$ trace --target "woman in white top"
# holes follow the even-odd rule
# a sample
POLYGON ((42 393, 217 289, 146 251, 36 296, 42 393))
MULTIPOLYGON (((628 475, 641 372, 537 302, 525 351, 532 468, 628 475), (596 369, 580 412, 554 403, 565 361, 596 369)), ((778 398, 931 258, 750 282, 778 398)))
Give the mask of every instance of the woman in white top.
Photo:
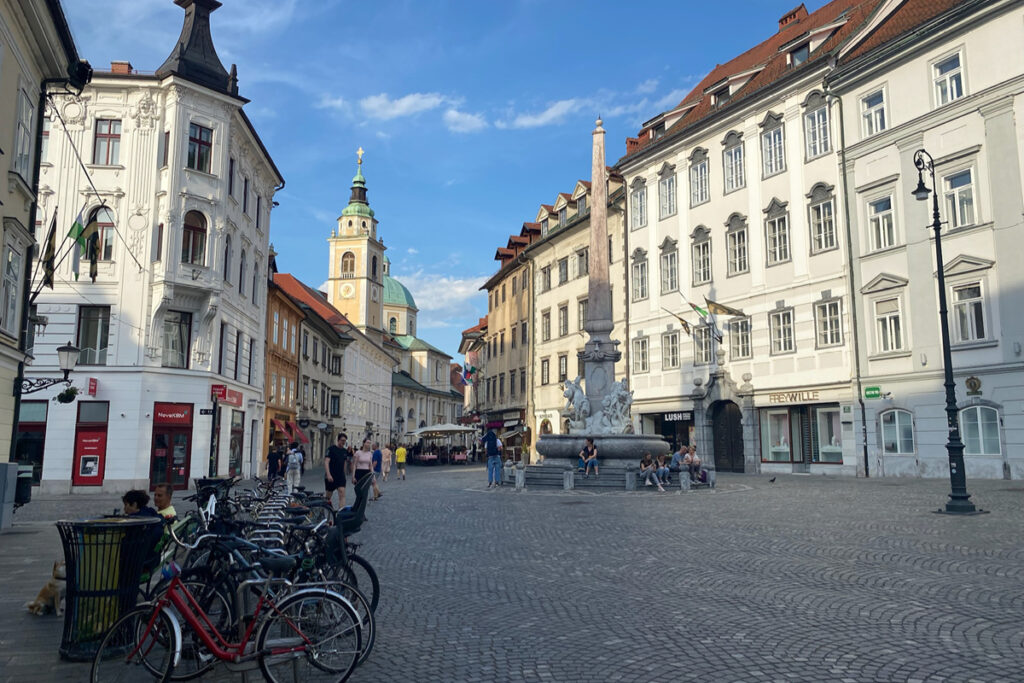
POLYGON ((372 472, 373 452, 370 439, 364 439, 361 448, 355 452, 353 456, 354 470, 354 483, 358 483, 362 478, 372 472))

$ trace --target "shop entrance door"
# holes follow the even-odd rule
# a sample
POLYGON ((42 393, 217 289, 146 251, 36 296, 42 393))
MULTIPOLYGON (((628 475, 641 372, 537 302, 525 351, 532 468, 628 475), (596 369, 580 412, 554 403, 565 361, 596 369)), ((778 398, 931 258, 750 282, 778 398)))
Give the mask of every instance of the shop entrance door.
POLYGON ((150 489, 154 488, 157 484, 170 483, 175 490, 183 490, 188 488, 191 429, 160 426, 155 426, 151 460, 150 489))
POLYGON ((719 471, 735 472, 744 473, 743 437, 742 432, 742 414, 740 408, 734 403, 730 401, 723 401, 714 406, 712 427, 713 431, 715 468, 719 471))

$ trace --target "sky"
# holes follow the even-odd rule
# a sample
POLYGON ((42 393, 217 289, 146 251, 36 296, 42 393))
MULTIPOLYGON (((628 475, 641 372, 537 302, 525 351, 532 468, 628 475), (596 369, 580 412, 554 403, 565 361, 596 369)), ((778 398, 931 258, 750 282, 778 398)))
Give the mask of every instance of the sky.
MULTIPOLYGON (((317 288, 328 279, 327 239, 348 199, 359 146, 363 148, 368 195, 396 277, 411 290, 419 308, 417 335, 450 354, 457 363, 461 332, 486 314, 486 295, 478 289, 498 268, 494 252, 561 192, 571 192, 577 179, 590 179, 592 129, 599 114, 604 121, 609 166, 625 153, 625 138, 637 134, 641 123, 676 105, 711 69, 769 37, 796 0, 742 0, 662 3, 649 9, 619 1, 505 0, 501 2, 454 0, 227 0, 210 18, 214 44, 225 69, 237 63, 240 95, 252 101, 244 107, 286 181, 271 217, 271 236, 280 269, 317 288)), ((98 69, 108 69, 111 60, 128 60, 141 71, 154 71, 174 48, 184 13, 172 0, 63 0, 80 55, 98 69)), ((806 7, 814 12, 825 0, 813 0, 806 7)))

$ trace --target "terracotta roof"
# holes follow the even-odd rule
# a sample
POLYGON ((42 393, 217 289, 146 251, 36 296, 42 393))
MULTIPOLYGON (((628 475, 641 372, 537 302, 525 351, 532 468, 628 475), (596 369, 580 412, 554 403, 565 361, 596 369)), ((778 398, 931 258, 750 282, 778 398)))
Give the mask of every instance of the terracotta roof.
POLYGON ((495 254, 494 259, 504 261, 511 258, 516 254, 512 249, 510 249, 503 247, 499 247, 495 254))
POLYGON ((351 324, 343 314, 333 307, 321 293, 309 287, 290 274, 274 273, 273 282, 283 290, 292 299, 307 305, 322 318, 336 328, 351 327, 351 324))
POLYGON ((486 316, 479 319, 478 324, 470 328, 463 330, 462 334, 463 336, 477 332, 480 332, 487 328, 488 325, 486 316))
POLYGON ((907 0, 877 27, 869 33, 865 39, 846 56, 846 61, 856 58, 890 41, 895 39, 928 21, 960 4, 963 0, 907 0))
POLYGON ((559 197, 564 197, 567 201, 571 200, 571 193, 559 192, 559 197))
POLYGON ((591 181, 583 180, 578 181, 578 182, 584 185, 588 190, 592 188, 592 184, 591 181))
POLYGON ((541 207, 542 209, 546 209, 549 214, 554 215, 555 213, 554 209, 552 205, 542 204, 541 207))
POLYGON ((539 223, 531 222, 525 222, 522 229, 521 234, 527 236, 535 234, 539 234, 541 231, 541 227, 539 223))
POLYGON ((524 236, 520 235, 510 235, 508 244, 510 248, 513 245, 523 246, 528 245, 531 241, 529 237, 524 236))
MULTIPOLYGON (((681 129, 688 128, 713 113, 737 106, 737 102, 782 78, 794 69, 787 61, 787 53, 779 49, 819 28, 845 18, 845 22, 822 44, 816 48, 807 61, 795 68, 805 68, 823 58, 860 28, 882 0, 834 0, 806 17, 793 20, 764 41, 725 63, 718 65, 694 87, 674 109, 690 107, 666 132, 666 136, 681 129), (706 91, 713 86, 726 83, 729 78, 755 69, 759 69, 731 95, 729 101, 721 107, 715 107, 706 91)), ((647 129, 641 129, 640 138, 627 138, 627 156, 637 152, 654 141, 647 129)), ((944 5, 955 0, 941 0, 944 5)), ((931 0, 920 0, 925 4, 931 0)))

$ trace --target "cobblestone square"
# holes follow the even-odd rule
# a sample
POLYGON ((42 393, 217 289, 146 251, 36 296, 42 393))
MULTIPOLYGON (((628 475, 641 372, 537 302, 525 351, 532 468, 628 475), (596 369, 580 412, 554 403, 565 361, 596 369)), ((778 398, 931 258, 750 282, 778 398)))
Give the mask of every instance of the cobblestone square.
MULTIPOLYGON (((1020 681, 1024 667, 1024 484, 1004 481, 968 482, 976 503, 992 514, 963 518, 932 514, 945 499, 949 481, 779 476, 773 485, 764 477, 720 475, 720 490, 681 494, 487 490, 483 467, 411 468, 408 480, 385 483, 383 499, 369 506, 360 550, 378 569, 382 584, 377 647, 353 681, 1020 681)), ((0 602, 0 680, 86 680, 89 666, 59 662, 60 619, 27 615, 23 607, 46 579, 49 565, 60 553, 56 533, 46 517, 71 516, 111 507, 106 499, 80 497, 37 501, 23 510, 13 531, 0 536, 0 566, 6 579, 0 602)), ((221 670, 215 680, 236 680, 221 670)))

